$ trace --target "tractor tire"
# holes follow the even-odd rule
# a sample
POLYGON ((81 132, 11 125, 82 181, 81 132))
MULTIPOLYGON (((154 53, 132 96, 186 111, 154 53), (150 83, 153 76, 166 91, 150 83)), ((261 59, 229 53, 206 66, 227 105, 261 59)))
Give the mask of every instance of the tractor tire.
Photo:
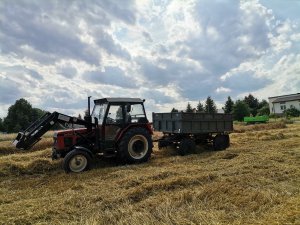
POLYGON ((119 145, 117 156, 119 160, 123 163, 130 163, 128 164, 136 163, 140 163, 148 161, 151 155, 153 146, 151 136, 147 130, 143 128, 139 127, 137 127, 129 130, 125 133, 120 142, 119 145))
POLYGON ((187 155, 188 154, 195 153, 196 145, 195 141, 191 139, 187 138, 184 139, 180 142, 178 151, 181 156, 187 155))
POLYGON ((229 136, 227 135, 223 135, 219 134, 215 136, 213 140, 213 147, 215 151, 225 150, 229 145, 229 136))
POLYGON ((81 150, 75 150, 77 149, 70 151, 64 158, 63 165, 63 169, 64 169, 66 173, 72 172, 75 173, 79 173, 89 169, 91 166, 92 159, 90 155, 86 152, 81 150))

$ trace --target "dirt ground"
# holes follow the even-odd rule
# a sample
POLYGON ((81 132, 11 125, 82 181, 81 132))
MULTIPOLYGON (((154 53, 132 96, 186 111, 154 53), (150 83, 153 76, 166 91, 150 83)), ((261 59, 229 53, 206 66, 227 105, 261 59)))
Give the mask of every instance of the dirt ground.
POLYGON ((32 151, 27 152, 15 150, 11 145, 12 135, 1 135, 0 140, 0 223, 5 224, 300 224, 300 124, 280 124, 271 123, 267 125, 235 126, 236 132, 231 134, 231 146, 225 151, 212 151, 211 146, 198 146, 196 154, 185 156, 178 156, 176 150, 171 148, 158 150, 156 144, 150 162, 137 165, 118 165, 111 159, 97 159, 92 170, 79 174, 65 174, 61 167, 61 161, 52 161, 50 156, 52 139, 51 134, 46 136, 32 151))

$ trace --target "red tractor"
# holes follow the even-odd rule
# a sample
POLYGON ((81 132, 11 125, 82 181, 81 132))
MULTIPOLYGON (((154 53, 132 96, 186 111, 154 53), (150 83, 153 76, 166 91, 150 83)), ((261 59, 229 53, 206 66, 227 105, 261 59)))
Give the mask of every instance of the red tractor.
POLYGON ((137 98, 106 98, 94 100, 94 108, 90 114, 90 98, 89 96, 88 107, 88 115, 83 120, 78 118, 69 116, 56 112, 48 113, 32 124, 24 131, 20 132, 13 143, 17 148, 24 149, 29 149, 40 140, 42 135, 50 129, 54 124, 59 123, 63 125, 68 124, 72 129, 56 131, 53 138, 54 140, 52 156, 53 159, 64 158, 63 167, 66 172, 81 172, 87 169, 91 166, 92 158, 96 155, 111 156, 115 156, 124 163, 140 163, 148 160, 152 152, 153 145, 151 136, 153 132, 150 124, 146 116, 144 105, 144 100, 137 98), (74 126, 80 126, 83 128, 74 128, 74 126))

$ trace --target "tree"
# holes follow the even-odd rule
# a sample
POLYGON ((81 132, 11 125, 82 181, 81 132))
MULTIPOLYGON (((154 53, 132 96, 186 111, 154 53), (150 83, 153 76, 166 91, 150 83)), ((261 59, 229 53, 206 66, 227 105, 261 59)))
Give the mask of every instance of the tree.
POLYGON ((193 109, 190 103, 188 102, 186 110, 186 112, 190 113, 193 112, 193 109))
POLYGON ((204 108, 203 104, 199 101, 198 106, 197 104, 196 112, 204 112, 204 108))
POLYGON ((252 94, 248 94, 250 95, 244 97, 244 102, 249 106, 250 112, 253 116, 256 116, 259 106, 259 102, 257 98, 255 98, 252 94))
POLYGON ((80 119, 82 119, 82 117, 80 113, 78 115, 79 120, 80 119))
POLYGON ((258 108, 260 109, 267 106, 268 108, 269 106, 268 100, 267 102, 264 98, 262 101, 258 103, 258 108))
POLYGON ((263 99, 261 102, 259 102, 258 106, 257 115, 270 115, 269 103, 267 101, 263 99))
POLYGON ((172 108, 171 113, 175 113, 179 111, 178 110, 174 108, 172 108))
POLYGON ((21 130, 19 129, 26 128, 29 124, 31 119, 32 107, 30 103, 26 100, 22 98, 18 100, 17 100, 14 105, 10 106, 8 110, 8 114, 6 118, 4 118, 4 126, 6 131, 9 132, 17 132, 21 130))
POLYGON ((216 113, 217 111, 217 110, 216 106, 214 102, 209 95, 206 100, 205 107, 205 112, 210 113, 216 113))
POLYGON ((263 106, 262 108, 258 109, 258 114, 256 115, 270 115, 270 110, 269 106, 263 106))
POLYGON ((2 131, 4 131, 3 121, 0 117, 0 131, 4 132, 2 131))
POLYGON ((226 102, 225 103, 225 107, 223 108, 225 113, 232 113, 233 108, 234 104, 234 103, 229 95, 228 98, 226 102))
POLYGON ((238 100, 237 100, 234 105, 233 108, 233 115, 234 119, 239 121, 243 121, 243 119, 245 116, 249 116, 250 115, 250 111, 249 107, 244 101, 238 100))
POLYGON ((32 108, 31 104, 26 100, 22 98, 18 100, 17 100, 14 105, 10 106, 8 110, 8 114, 6 118, 5 117, 3 122, 4 130, 10 133, 11 132, 18 132, 22 129, 24 129, 28 127, 31 123, 35 121, 39 118, 45 113, 43 110, 36 108, 32 108))

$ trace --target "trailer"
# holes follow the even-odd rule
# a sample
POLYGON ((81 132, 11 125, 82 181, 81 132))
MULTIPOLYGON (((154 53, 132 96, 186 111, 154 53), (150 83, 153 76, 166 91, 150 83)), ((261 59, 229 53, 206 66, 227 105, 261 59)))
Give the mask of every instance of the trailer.
POLYGON ((203 143, 212 143, 214 150, 223 150, 230 146, 229 133, 233 131, 233 118, 232 114, 212 113, 198 113, 173 112, 169 113, 152 113, 153 121, 153 127, 155 131, 163 132, 163 137, 157 140, 159 149, 170 146, 175 146, 178 150, 180 155, 184 155, 195 152, 196 145, 203 143))
POLYGON ((244 122, 246 122, 248 124, 263 123, 265 123, 269 121, 269 117, 266 115, 264 115, 262 116, 248 117, 244 117, 244 122))

